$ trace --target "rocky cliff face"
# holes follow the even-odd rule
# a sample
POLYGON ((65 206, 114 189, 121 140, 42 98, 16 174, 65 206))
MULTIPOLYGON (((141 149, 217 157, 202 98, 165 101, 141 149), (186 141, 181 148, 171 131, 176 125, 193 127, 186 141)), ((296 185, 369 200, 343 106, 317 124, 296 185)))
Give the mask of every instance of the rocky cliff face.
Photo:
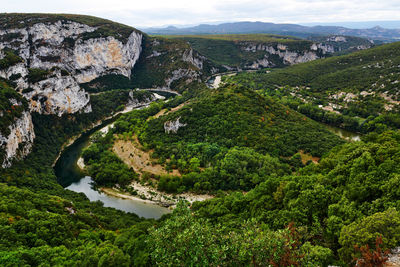
MULTIPOLYGON (((84 88, 96 92, 107 89, 138 87, 147 88, 170 88, 174 83, 200 80, 202 75, 210 70, 207 59, 191 49, 185 42, 167 41, 162 38, 151 38, 130 27, 94 17, 73 15, 31 14, 0 14, 0 84, 4 78, 6 83, 14 87, 9 89, 21 99, 24 104, 15 112, 11 109, 16 107, 9 103, 5 109, 0 111, 8 116, 1 118, 8 123, 0 123, 0 162, 3 167, 9 167, 13 159, 21 158, 30 152, 35 135, 30 112, 36 112, 42 114, 55 114, 59 116, 80 112, 91 112, 90 95, 84 88), (138 76, 132 73, 140 62, 141 68, 147 70, 138 76), (145 82, 133 83, 135 79, 145 82), (146 53, 141 52, 144 47, 146 53)), ((133 106, 141 104, 130 98, 128 105, 133 106)))
POLYGON ((209 59, 195 51, 187 42, 177 39, 168 39, 155 37, 151 38, 147 37, 141 57, 133 72, 133 81, 135 87, 146 88, 162 88, 167 89, 180 87, 194 81, 200 81, 211 74, 218 72, 219 69, 209 59))
POLYGON ((313 43, 309 46, 304 49, 294 49, 284 44, 269 45, 260 43, 242 42, 240 45, 240 47, 243 51, 256 53, 257 52, 265 52, 264 57, 257 60, 246 66, 246 68, 255 69, 266 67, 274 67, 277 65, 277 61, 276 56, 279 57, 281 63, 285 65, 291 65, 306 62, 322 58, 327 54, 335 52, 334 51, 333 47, 329 45, 317 43, 313 43))
POLYGON ((104 36, 97 34, 98 28, 72 21, 59 20, 54 22, 37 23, 23 27, 9 28, 0 31, 0 59, 6 59, 6 51, 11 50, 19 60, 15 60, 0 70, 0 77, 13 80, 16 84, 16 88, 29 100, 31 110, 44 114, 56 114, 60 116, 65 113, 74 113, 80 111, 91 112, 89 95, 80 87, 80 83, 86 83, 106 74, 119 74, 129 78, 132 70, 140 55, 142 42, 142 33, 132 30, 125 43, 113 36, 104 36))
POLYGON ((35 137, 31 115, 28 111, 24 111, 21 117, 16 119, 14 123, 9 126, 8 129, 10 133, 6 136, 3 136, 0 132, 0 147, 4 152, 4 157, 2 163, 2 168, 10 167, 13 159, 19 159, 24 157, 30 152, 32 147, 33 141, 35 137))
POLYGON ((27 100, 19 94, 6 82, 0 80, 0 165, 3 167, 9 167, 14 159, 20 159, 26 156, 31 150, 33 141, 35 137, 32 120, 27 100))

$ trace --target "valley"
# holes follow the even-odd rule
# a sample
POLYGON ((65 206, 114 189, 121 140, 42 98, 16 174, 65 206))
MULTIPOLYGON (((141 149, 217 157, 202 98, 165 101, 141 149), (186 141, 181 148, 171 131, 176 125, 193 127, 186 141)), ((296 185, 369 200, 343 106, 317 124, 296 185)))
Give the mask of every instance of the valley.
POLYGON ((400 245, 400 131, 400 93, 399 88, 400 42, 378 45, 356 35, 291 36, 262 33, 187 35, 149 35, 134 28, 97 17, 61 14, 36 14, 2 13, 0 17, 0 210, 0 266, 351 266, 369 260, 372 253, 384 262, 400 245))

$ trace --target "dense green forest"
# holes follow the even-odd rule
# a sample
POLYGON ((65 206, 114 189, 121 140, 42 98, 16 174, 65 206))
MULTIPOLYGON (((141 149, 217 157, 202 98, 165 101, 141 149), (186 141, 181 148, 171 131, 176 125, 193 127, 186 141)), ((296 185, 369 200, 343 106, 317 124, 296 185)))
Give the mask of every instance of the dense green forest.
MULTIPOLYGON (((249 190, 269 177, 289 174, 302 166, 300 152, 320 157, 335 146, 345 142, 321 125, 267 97, 261 96, 254 92, 243 87, 231 86, 212 91, 206 90, 201 91, 194 97, 182 104, 180 109, 163 116, 153 119, 149 117, 168 107, 161 104, 154 104, 148 109, 134 111, 123 115, 115 122, 115 126, 106 136, 95 141, 83 154, 85 160, 90 166, 88 171, 99 185, 108 185, 112 184, 127 185, 130 180, 138 178, 130 174, 126 167, 117 167, 122 164, 110 150, 115 139, 122 138, 134 139, 135 135, 146 150, 152 150, 151 157, 165 166, 167 170, 178 169, 183 177, 165 176, 158 177, 158 189, 169 192, 195 191, 199 193, 220 190, 249 190), (166 132, 165 125, 178 120, 184 126, 175 132, 166 132), (117 170, 124 175, 115 175, 117 170)), ((171 107, 175 106, 184 100, 177 99, 167 105, 171 107)))
POLYGON ((400 75, 398 68, 400 57, 400 43, 393 43, 339 57, 334 57, 301 64, 283 69, 268 71, 260 71, 256 73, 244 73, 224 79, 226 83, 239 84, 258 91, 259 93, 277 98, 290 107, 316 120, 335 125, 354 131, 364 132, 377 131, 383 131, 388 128, 398 129, 400 125, 399 108, 398 102, 400 96, 397 85, 400 75))
MULTIPOLYGON (((145 149, 152 151, 152 157, 169 170, 178 169, 182 176, 152 176, 159 190, 179 193, 187 190, 199 193, 213 192, 215 197, 210 200, 194 203, 189 210, 184 204, 180 204, 170 216, 157 227, 150 230, 149 238, 150 260, 161 265, 183 265, 222 266, 243 265, 302 266, 353 265, 358 258, 367 263, 373 252, 395 247, 400 244, 400 231, 399 197, 396 193, 400 162, 400 136, 395 112, 381 110, 365 118, 352 113, 340 114, 320 109, 317 103, 305 103, 284 84, 268 89, 268 79, 286 71, 290 72, 292 68, 269 73, 243 74, 225 79, 226 85, 216 90, 202 90, 187 100, 175 99, 175 103, 153 105, 149 108, 127 114, 118 119, 112 132, 96 141, 85 152, 90 167, 109 157, 116 157, 110 151, 110 144, 120 138, 127 140, 137 137, 145 149), (337 138, 309 118, 318 120, 365 133, 360 142, 347 143, 337 138), (317 165, 310 161, 303 165, 299 151, 322 157, 317 165), (179 129, 170 133, 164 128, 172 122, 178 122, 179 129), (166 108, 165 115, 152 117, 166 108), (310 118, 299 115, 293 110, 298 110, 310 118)), ((310 87, 304 97, 315 97, 317 90, 310 87)), ((379 254, 371 266, 385 260, 384 254, 379 254)), ((116 181, 96 179, 99 184, 109 184, 116 181)))
MULTIPOLYGON (((61 117, 33 114, 36 138, 32 153, 22 161, 14 162, 13 167, 6 169, 0 169, 0 222, 1 239, 0 244, 0 262, 2 266, 36 266, 73 265, 77 266, 110 265, 114 266, 133 265, 136 260, 140 261, 142 256, 141 252, 135 253, 136 257, 131 259, 117 244, 117 238, 120 234, 120 229, 128 229, 126 235, 133 240, 140 240, 152 223, 139 218, 134 214, 130 214, 110 208, 104 208, 101 202, 89 202, 84 195, 65 190, 57 183, 52 166, 63 143, 69 138, 80 133, 98 120, 110 115, 128 101, 128 91, 124 91, 112 91, 91 97, 93 112, 88 114, 66 115, 61 117)), ((139 99, 150 94, 147 92, 137 92, 135 96, 139 99)), ((133 241, 128 249, 134 250, 143 243, 139 242, 135 245, 133 241)))
MULTIPOLYGON (((171 85, 182 94, 166 101, 157 101, 146 107, 116 116, 132 100, 143 102, 151 97, 149 91, 131 90, 125 88, 161 86, 168 72, 178 68, 197 69, 182 59, 182 53, 193 52, 189 43, 204 55, 212 55, 214 62, 204 61, 203 74, 210 74, 218 64, 238 62, 242 59, 234 46, 235 42, 282 42, 295 49, 310 45, 309 41, 270 35, 228 35, 202 37, 178 36, 176 40, 145 36, 142 55, 132 72, 132 79, 111 75, 101 77, 82 86, 92 93, 90 97, 92 113, 65 114, 61 116, 31 113, 36 137, 30 154, 22 160, 15 160, 10 168, 0 168, 0 266, 329 266, 380 266, 387 260, 388 250, 400 246, 400 142, 399 89, 400 43, 395 43, 343 56, 325 59, 276 70, 263 70, 256 73, 241 73, 232 77, 224 77, 222 87, 211 90, 194 78, 191 84, 178 79, 171 85), (199 202, 180 201, 172 212, 157 220, 140 218, 135 214, 104 207, 100 201, 90 202, 84 194, 65 190, 57 181, 53 166, 60 152, 67 143, 101 121, 116 115, 113 127, 105 134, 93 134, 90 145, 82 153, 86 167, 96 186, 114 187, 125 193, 131 192, 131 181, 137 181, 165 193, 209 194, 212 198, 199 202), (161 166, 166 173, 160 175, 133 170, 114 150, 117 141, 133 144, 150 155, 149 165, 161 166), (349 142, 331 133, 321 122, 363 133, 361 141, 349 142)), ((132 28, 92 17, 65 15, 14 14, 10 16, 0 15, 0 23, 6 27, 16 27, 22 19, 28 24, 63 19, 73 19, 99 28, 85 37, 113 36, 125 42, 132 28), (113 27, 121 27, 117 33, 113 27)), ((14 89, 13 78, 0 81, 0 137, 7 135, 10 125, 28 109, 28 102, 14 89)), ((0 70, 21 60, 10 49, 0 61, 0 70)), ((48 75, 44 70, 31 68, 28 75, 31 81, 37 81, 48 75)))

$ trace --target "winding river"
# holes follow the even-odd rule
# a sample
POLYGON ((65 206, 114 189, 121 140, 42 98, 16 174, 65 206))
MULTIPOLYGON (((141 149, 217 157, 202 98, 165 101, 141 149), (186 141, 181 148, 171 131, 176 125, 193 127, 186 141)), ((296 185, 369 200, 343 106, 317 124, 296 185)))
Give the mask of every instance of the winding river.
POLYGON ((99 201, 103 202, 105 207, 112 207, 127 212, 134 213, 141 217, 158 219, 164 214, 171 212, 169 209, 151 203, 147 203, 138 199, 139 200, 117 198, 95 190, 92 185, 93 182, 90 176, 86 176, 80 169, 77 164, 79 158, 83 149, 89 145, 90 141, 90 136, 99 130, 111 124, 117 119, 118 115, 103 122, 99 125, 84 133, 71 144, 63 150, 54 167, 55 172, 58 181, 65 189, 85 194, 90 201, 99 201))

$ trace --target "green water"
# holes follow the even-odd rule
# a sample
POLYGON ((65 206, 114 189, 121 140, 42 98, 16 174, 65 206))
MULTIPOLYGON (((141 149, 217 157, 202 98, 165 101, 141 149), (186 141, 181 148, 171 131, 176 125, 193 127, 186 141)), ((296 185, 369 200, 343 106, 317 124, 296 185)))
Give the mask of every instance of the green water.
POLYGON ((328 130, 334 133, 342 138, 347 140, 350 141, 360 141, 361 139, 361 135, 358 133, 351 132, 338 127, 333 126, 322 123, 328 130))
POLYGON ((116 118, 112 118, 84 133, 69 146, 63 150, 54 167, 55 172, 58 181, 65 189, 77 192, 81 192, 85 194, 90 201, 99 201, 103 202, 105 207, 112 207, 127 212, 134 213, 141 217, 158 219, 164 214, 169 213, 170 209, 153 204, 144 202, 139 200, 123 199, 111 196, 96 190, 92 187, 92 180, 90 176, 86 176, 77 166, 77 162, 84 148, 88 146, 90 142, 90 136, 97 131, 115 121, 116 118))

